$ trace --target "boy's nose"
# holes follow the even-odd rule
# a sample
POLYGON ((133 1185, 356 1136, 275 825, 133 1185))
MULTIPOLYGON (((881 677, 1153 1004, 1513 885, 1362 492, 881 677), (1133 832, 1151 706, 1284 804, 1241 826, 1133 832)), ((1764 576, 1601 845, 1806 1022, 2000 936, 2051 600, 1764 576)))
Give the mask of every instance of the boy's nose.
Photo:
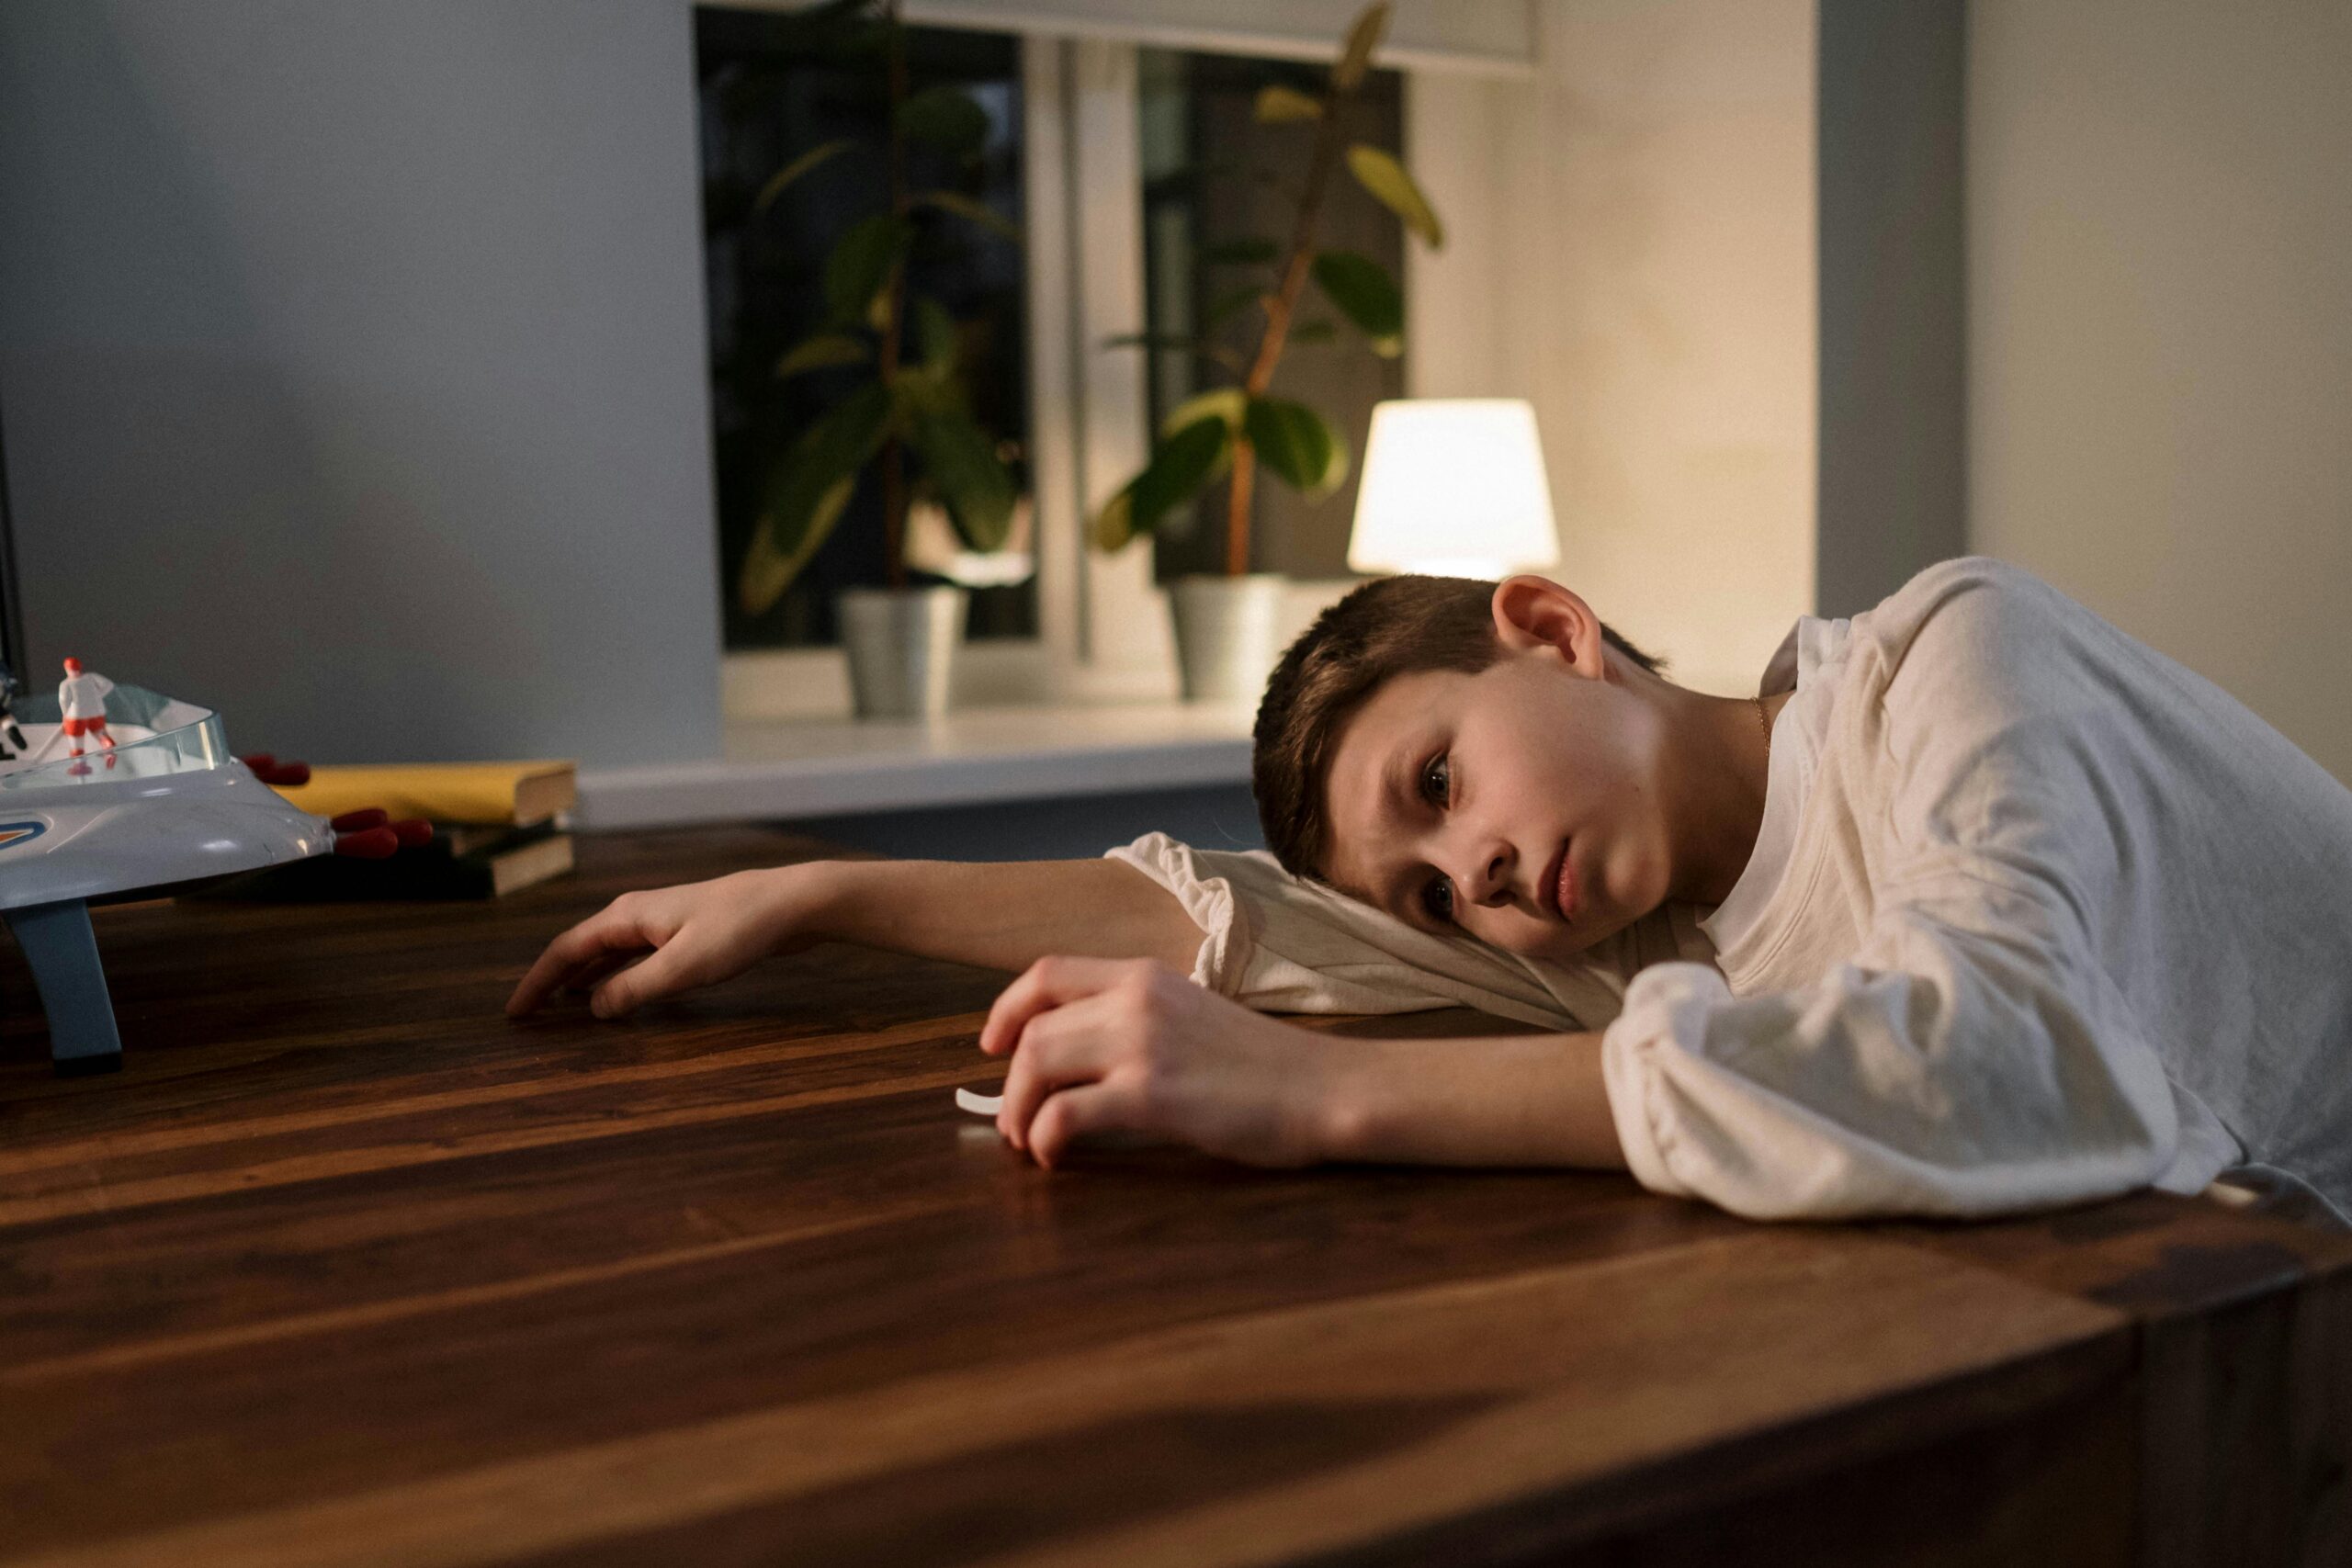
POLYGON ((1507 840, 1492 840, 1475 845, 1464 869, 1467 874, 1457 878, 1472 904, 1492 906, 1509 902, 1511 896, 1510 878, 1515 863, 1515 853, 1507 840))

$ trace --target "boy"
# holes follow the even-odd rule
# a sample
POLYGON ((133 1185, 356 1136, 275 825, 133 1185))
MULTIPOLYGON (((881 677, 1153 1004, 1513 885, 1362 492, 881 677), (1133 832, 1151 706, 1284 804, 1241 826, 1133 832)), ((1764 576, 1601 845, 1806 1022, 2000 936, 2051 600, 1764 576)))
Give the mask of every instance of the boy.
POLYGON ((1255 728, 1254 784, 1272 853, 1211 854, 1150 835, 1101 861, 986 866, 819 863, 628 897, 554 942, 508 1004, 524 1013, 560 986, 592 987, 599 1016, 735 973, 764 954, 837 938, 1025 972, 997 1000, 979 1044, 1010 1059, 1000 1129, 1047 1165, 1085 1133, 1139 1130, 1262 1164, 1336 1158, 1628 1168, 1644 1185, 1760 1218, 1996 1213, 2157 1187, 2193 1193, 2225 1170, 2336 1224, 2352 1202, 2352 794, 2230 697, 2016 568, 1969 558, 1938 565, 1851 622, 1801 618, 1750 700, 1680 689, 1556 583, 1403 578, 1368 582, 1317 620, 1272 676, 1255 728), (1460 1002, 1565 1032, 1487 1039, 1372 1042, 1318 1037, 1249 1010, 1408 1010, 1460 1002))

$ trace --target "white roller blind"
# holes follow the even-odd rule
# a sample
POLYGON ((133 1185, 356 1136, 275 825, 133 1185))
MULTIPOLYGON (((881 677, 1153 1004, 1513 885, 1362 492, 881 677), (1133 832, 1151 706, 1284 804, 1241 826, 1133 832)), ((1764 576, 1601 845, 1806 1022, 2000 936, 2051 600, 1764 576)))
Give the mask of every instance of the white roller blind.
MULTIPOLYGON (((1113 39, 1130 43, 1238 54, 1309 59, 1331 58, 1364 0, 906 0, 904 15, 912 22, 993 30, 1113 39)), ((1391 27, 1379 61, 1387 66, 1501 75, 1528 74, 1538 57, 1534 0, 1396 0, 1391 27)))

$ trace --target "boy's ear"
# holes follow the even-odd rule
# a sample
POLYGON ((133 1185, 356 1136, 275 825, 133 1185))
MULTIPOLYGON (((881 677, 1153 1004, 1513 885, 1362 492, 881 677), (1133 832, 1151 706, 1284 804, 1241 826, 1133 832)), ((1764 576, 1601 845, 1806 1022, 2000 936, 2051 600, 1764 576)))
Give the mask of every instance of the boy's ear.
POLYGON ((1579 673, 1596 677, 1606 673, 1606 660, 1599 619, 1582 599, 1566 588, 1540 576, 1520 575, 1503 580, 1495 590, 1491 604, 1496 630, 1507 649, 1516 651, 1548 648, 1579 673))

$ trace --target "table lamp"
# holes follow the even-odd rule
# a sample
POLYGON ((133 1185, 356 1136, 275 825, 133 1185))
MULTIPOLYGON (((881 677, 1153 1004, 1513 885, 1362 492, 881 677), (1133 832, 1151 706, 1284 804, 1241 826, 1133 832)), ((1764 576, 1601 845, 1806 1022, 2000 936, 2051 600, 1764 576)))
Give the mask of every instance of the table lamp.
POLYGON ((1559 560, 1558 543, 1533 409, 1521 400, 1386 400, 1374 408, 1348 557, 1350 569, 1363 573, 1408 572, 1494 580, 1524 569, 1549 566, 1559 560))

